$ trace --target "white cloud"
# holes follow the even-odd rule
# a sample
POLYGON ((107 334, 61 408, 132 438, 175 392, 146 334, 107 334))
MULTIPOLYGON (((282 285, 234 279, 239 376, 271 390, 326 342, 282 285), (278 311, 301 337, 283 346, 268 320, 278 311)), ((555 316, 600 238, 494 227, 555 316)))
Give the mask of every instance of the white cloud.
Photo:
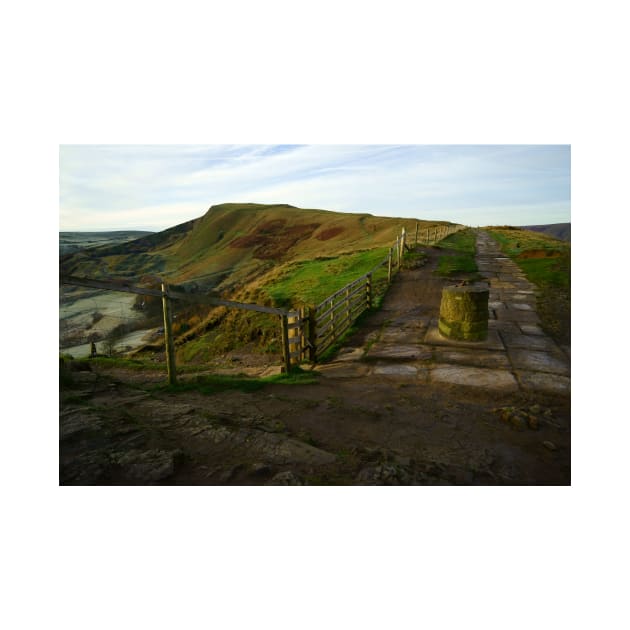
POLYGON ((564 203, 565 219, 557 219, 563 212, 556 206, 554 220, 569 220, 570 189, 569 148, 553 146, 512 146, 322 145, 288 146, 265 145, 139 146, 65 146, 60 148, 60 216, 62 229, 113 229, 139 225, 159 229, 199 216, 211 205, 228 201, 279 202, 300 206, 386 215, 440 218, 466 223, 482 223, 481 216, 504 212, 506 223, 533 223, 527 217, 533 213, 546 223, 543 207, 564 203))

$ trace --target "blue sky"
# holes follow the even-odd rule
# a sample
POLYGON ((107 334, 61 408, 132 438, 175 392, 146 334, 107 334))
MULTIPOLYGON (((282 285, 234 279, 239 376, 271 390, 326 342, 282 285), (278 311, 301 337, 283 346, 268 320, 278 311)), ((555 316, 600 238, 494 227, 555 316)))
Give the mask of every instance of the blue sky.
POLYGON ((509 224, 528 225, 570 221, 570 145, 329 145, 60 145, 60 230, 164 229, 204 214, 211 205, 228 202, 286 203, 300 207, 389 216, 444 220, 471 225, 509 224))

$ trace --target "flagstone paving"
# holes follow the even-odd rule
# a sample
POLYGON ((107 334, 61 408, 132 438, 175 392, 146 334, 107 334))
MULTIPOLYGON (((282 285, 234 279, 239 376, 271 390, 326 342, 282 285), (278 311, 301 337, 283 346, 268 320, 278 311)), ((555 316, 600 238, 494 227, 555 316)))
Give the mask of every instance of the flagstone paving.
POLYGON ((442 383, 500 391, 537 391, 554 394, 570 395, 570 350, 561 348, 542 330, 536 310, 536 289, 513 261, 502 254, 497 243, 484 231, 478 230, 476 262, 480 273, 489 284, 489 307, 488 338, 480 342, 455 341, 442 337, 437 328, 438 311, 429 316, 417 309, 397 310, 395 299, 383 307, 391 316, 378 335, 362 348, 342 348, 334 361, 314 368, 328 378, 355 378, 369 375, 387 379, 411 381, 420 384, 442 383))

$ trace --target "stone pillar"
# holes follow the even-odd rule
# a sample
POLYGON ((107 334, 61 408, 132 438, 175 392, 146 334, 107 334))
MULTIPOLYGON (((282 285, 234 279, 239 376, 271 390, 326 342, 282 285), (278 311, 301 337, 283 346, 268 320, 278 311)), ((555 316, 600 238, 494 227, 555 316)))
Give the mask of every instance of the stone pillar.
POLYGON ((442 336, 450 339, 468 341, 481 341, 486 339, 488 328, 488 305, 489 291, 486 285, 470 285, 445 287, 442 292, 439 323, 439 331, 442 336))

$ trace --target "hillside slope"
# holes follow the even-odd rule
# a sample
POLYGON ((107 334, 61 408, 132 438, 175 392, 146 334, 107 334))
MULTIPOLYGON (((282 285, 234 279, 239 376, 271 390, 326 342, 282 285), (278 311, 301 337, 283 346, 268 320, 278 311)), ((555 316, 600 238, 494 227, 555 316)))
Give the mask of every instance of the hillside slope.
POLYGON ((377 217, 367 214, 347 214, 315 209, 301 209, 286 204, 274 205, 229 203, 213 206, 200 218, 125 244, 99 248, 64 257, 62 264, 63 272, 92 277, 107 277, 124 278, 138 282, 148 274, 161 277, 173 284, 186 285, 205 290, 214 289, 223 293, 232 291, 271 271, 296 262, 337 256, 391 245, 404 226, 413 237, 418 222, 421 230, 447 222, 377 217))
MULTIPOLYGON (((446 222, 377 217, 367 214, 348 214, 316 209, 302 209, 287 205, 223 204, 211 207, 202 217, 125 244, 87 250, 61 258, 62 273, 94 278, 123 279, 136 284, 158 288, 163 279, 174 288, 214 294, 236 301, 286 307, 318 302, 382 261, 404 226, 412 243, 417 224, 422 237, 425 229, 440 225, 453 225, 446 222)), ((194 307, 175 301, 174 308, 176 342, 179 360, 200 361, 251 342, 258 349, 278 351, 277 321, 270 316, 212 307, 194 307)), ((161 300, 140 298, 141 308, 157 322, 161 312, 161 300)))
POLYGON ((571 223, 559 223, 555 224, 536 225, 528 226, 522 226, 522 229, 543 233, 558 239, 570 242, 571 240, 571 223))

